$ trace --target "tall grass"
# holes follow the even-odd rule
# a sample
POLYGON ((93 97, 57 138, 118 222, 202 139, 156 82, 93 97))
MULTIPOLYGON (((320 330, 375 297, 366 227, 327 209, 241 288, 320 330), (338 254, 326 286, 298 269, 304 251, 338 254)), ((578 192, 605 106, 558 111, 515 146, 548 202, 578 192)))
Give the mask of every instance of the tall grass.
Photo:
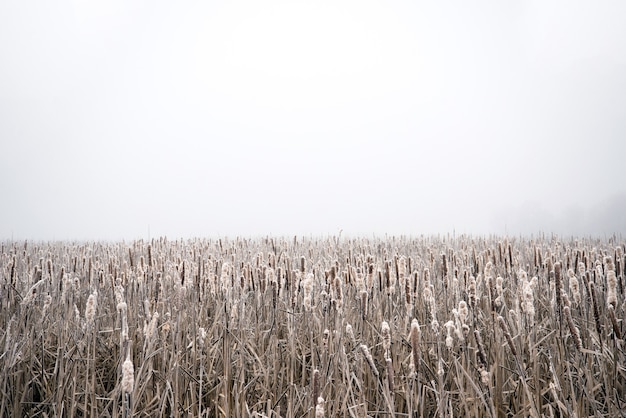
POLYGON ((516 416, 618 417, 626 407, 626 357, 623 344, 625 243, 614 238, 563 240, 553 236, 534 239, 464 236, 373 239, 235 239, 170 241, 164 238, 130 243, 10 242, 0 243, 0 345, 5 349, 0 359, 0 416, 205 416, 262 417, 371 416, 389 417, 516 416))

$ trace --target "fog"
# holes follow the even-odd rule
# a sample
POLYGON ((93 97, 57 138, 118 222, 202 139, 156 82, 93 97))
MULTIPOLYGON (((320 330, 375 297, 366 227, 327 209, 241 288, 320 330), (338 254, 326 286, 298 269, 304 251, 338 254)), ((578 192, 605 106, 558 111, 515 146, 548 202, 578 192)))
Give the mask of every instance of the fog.
POLYGON ((174 2, 139 0, 11 1, 0 2, 0 239, 130 239, 155 237, 321 235, 521 234, 606 235, 626 233, 626 186, 623 161, 626 150, 626 5, 623 1, 504 2, 326 1, 246 1, 174 2))

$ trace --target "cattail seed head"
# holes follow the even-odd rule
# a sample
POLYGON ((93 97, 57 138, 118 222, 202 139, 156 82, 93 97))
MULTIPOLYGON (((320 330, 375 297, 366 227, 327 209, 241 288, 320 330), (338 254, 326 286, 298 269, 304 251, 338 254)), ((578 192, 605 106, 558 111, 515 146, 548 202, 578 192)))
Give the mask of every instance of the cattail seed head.
POLYGON ((325 401, 322 397, 318 397, 317 402, 315 409, 315 418, 323 418, 325 415, 325 409, 324 405, 325 401))
POLYGON ((446 327, 446 332, 447 334, 445 342, 446 346, 448 349, 452 349, 453 345, 453 341, 452 332, 456 329, 454 321, 450 320, 444 324, 445 329, 446 327))
POLYGON ((581 302, 581 298, 580 287, 578 279, 572 269, 568 269, 569 282, 569 286, 572 292, 572 294, 574 302, 574 306, 578 306, 581 302))
POLYGON ((460 301, 458 306, 458 310, 459 318, 462 324, 466 324, 469 314, 469 312, 467 304, 465 301, 460 301))
POLYGON ((393 393, 394 389, 394 373, 393 366, 391 358, 387 358, 385 359, 386 363, 387 381, 390 393, 393 393))
POLYGON ((361 351, 368 363, 371 371, 378 379, 379 376, 379 372, 376 367, 371 354, 368 347, 364 344, 361 344, 360 347, 361 351))
POLYGON ((85 311, 85 315, 86 323, 87 327, 91 327, 94 323, 97 305, 97 291, 94 291, 88 298, 85 311))
POLYGON ((582 343, 579 331, 577 327, 576 327, 574 323, 571 314, 570 306, 566 306, 563 308, 563 312, 575 345, 580 352, 582 349, 582 343))
POLYGON ((617 305, 617 280, 616 275, 614 270, 607 270, 607 305, 612 305, 614 309, 617 305))
POLYGON ((476 293, 476 280, 474 276, 470 276, 468 283, 467 291, 468 295, 468 302, 471 308, 474 309, 476 305, 477 296, 476 293))
POLYGON ((391 346, 391 342, 390 329, 389 324, 385 321, 383 321, 381 326, 382 342, 385 353, 389 353, 390 348, 391 346))
POLYGON ((608 305, 607 309, 609 317, 610 320, 612 325, 614 336, 617 340, 621 339, 621 334, 618 322, 615 313, 615 309, 612 305, 608 305))
POLYGON ((134 368, 133 363, 129 357, 127 357, 123 364, 122 369, 122 388, 123 392, 129 394, 133 392, 134 384, 134 368))
POLYGON ((315 403, 316 403, 320 393, 320 373, 318 369, 314 369, 313 371, 312 380, 312 398, 315 403))
POLYGON ((350 324, 346 324, 346 333, 350 339, 350 341, 354 344, 356 344, 356 341, 352 326, 350 324))
POLYGON ((410 338, 411 342, 411 356, 412 354, 411 360, 413 367, 415 373, 418 373, 419 369, 419 364, 420 360, 419 355, 419 349, 418 349, 421 337, 421 333, 418 321, 414 318, 411 324, 410 338))
POLYGON ((486 367, 487 365, 487 359, 481 335, 480 334, 479 330, 475 330, 474 333, 476 341, 477 347, 477 355, 479 360, 482 365, 486 367))
POLYGON ((516 353, 517 355, 515 347, 513 344, 512 336, 511 335, 507 325, 503 317, 502 316, 498 316, 497 320, 502 331, 504 335, 508 345, 511 352, 515 357, 516 353))

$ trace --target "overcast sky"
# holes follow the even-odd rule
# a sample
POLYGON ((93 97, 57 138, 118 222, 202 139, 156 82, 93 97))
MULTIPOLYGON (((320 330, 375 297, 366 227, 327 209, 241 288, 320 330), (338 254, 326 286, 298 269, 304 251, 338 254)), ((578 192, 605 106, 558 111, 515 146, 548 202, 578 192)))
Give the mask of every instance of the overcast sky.
POLYGON ((223 1, 83 0, 69 1, 5 0, 0 2, 0 239, 128 239, 154 237, 293 235, 360 235, 456 233, 488 234, 495 233, 626 234, 626 3, 622 1, 340 1, 223 1))

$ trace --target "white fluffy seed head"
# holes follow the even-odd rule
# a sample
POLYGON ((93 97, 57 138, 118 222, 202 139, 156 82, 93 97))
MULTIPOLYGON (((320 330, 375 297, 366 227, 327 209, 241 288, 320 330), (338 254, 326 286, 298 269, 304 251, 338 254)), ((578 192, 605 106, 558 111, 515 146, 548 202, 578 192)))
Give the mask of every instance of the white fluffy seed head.
POLYGON ((356 340, 354 335, 352 326, 350 324, 346 324, 346 333, 350 339, 352 341, 350 342, 356 343, 356 340))
POLYGON ((462 324, 465 324, 469 315, 469 312, 467 304, 465 301, 460 301, 458 306, 458 310, 459 318, 462 324))
POLYGON ((325 401, 322 397, 318 397, 316 406, 315 411, 315 418, 323 418, 325 415, 325 410, 324 405, 325 401))
POLYGON ((122 389, 125 393, 129 393, 129 394, 133 392, 134 384, 134 367, 132 362, 129 357, 123 362, 122 371, 122 389))
POLYGON ((613 305, 614 309, 617 305, 617 282, 616 275, 614 270, 607 270, 607 304, 613 305))
POLYGON ((390 349, 391 343, 390 329, 389 324, 385 321, 383 321, 381 326, 381 330, 383 347, 386 353, 388 353, 390 349))
POLYGON ((94 291, 88 298, 85 311, 85 317, 87 326, 91 326, 94 324, 96 311, 97 307, 97 291, 94 291))

